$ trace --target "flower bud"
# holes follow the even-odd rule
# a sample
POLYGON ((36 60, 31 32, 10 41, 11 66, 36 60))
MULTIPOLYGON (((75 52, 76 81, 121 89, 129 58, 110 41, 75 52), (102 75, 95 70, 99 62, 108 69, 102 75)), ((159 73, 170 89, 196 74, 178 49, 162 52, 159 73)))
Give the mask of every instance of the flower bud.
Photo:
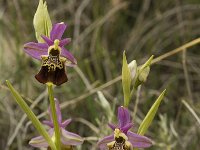
POLYGON ((136 60, 132 60, 134 61, 130 61, 132 62, 128 64, 129 70, 130 68, 131 80, 133 81, 135 79, 137 71, 137 64, 136 60))
POLYGON ((150 67, 149 66, 145 68, 142 70, 138 72, 140 72, 138 78, 140 82, 145 82, 148 76, 150 71, 150 67))
POLYGON ((136 75, 135 74, 136 78, 135 76, 134 88, 136 88, 143 83, 146 82, 148 75, 149 75, 151 62, 153 59, 153 54, 142 66, 138 67, 138 69, 136 75))

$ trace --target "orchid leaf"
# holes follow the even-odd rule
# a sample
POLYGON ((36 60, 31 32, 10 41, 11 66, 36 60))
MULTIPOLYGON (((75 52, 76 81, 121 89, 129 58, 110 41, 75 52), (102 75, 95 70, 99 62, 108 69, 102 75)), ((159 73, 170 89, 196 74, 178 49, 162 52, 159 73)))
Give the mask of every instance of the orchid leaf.
POLYGON ((147 130, 149 127, 151 123, 154 118, 160 104, 163 98, 166 91, 166 88, 160 95, 154 103, 148 112, 144 119, 140 125, 139 129, 138 130, 138 134, 140 135, 144 135, 147 130))
POLYGON ((34 16, 33 23, 35 30, 36 39, 41 43, 45 41, 41 38, 41 35, 45 35, 45 36, 49 37, 51 29, 52 29, 52 25, 50 17, 48 11, 46 2, 43 2, 43 0, 40 0, 36 12, 34 16))
POLYGON ((130 89, 131 83, 131 75, 130 70, 128 66, 128 64, 126 58, 125 51, 124 51, 123 55, 123 59, 122 74, 122 82, 124 97, 124 106, 127 107, 128 107, 130 101, 131 93, 130 89))

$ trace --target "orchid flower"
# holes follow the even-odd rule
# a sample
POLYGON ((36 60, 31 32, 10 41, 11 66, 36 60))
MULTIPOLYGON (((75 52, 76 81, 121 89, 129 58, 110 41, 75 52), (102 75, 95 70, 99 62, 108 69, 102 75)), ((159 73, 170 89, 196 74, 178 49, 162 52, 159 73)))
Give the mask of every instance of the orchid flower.
MULTIPOLYGON (((83 142, 83 138, 76 134, 65 130, 65 128, 71 121, 71 119, 68 119, 63 122, 62 121, 62 117, 60 107, 58 100, 55 99, 56 107, 56 112, 58 119, 58 123, 60 128, 61 136, 61 149, 72 149, 72 145, 73 146, 81 145, 83 142)), ((37 136, 39 137, 32 138, 30 142, 29 143, 31 146, 41 148, 41 147, 50 149, 49 145, 43 137, 44 136, 37 136)), ((49 131, 48 132, 53 141, 55 141, 54 127, 50 109, 49 107, 50 121, 48 120, 43 121, 43 125, 44 124, 50 127, 49 131)))
POLYGON ((98 143, 98 147, 102 150, 131 150, 134 148, 146 148, 151 146, 152 144, 151 140, 148 138, 144 136, 139 135, 128 130, 134 125, 132 124, 130 120, 130 115, 127 109, 122 106, 120 107, 118 107, 118 125, 110 124, 109 123, 109 127, 115 132, 113 134, 105 137, 101 140, 98 143))
POLYGON ((73 66, 77 64, 76 60, 72 54, 66 49, 65 50, 64 46, 70 43, 71 39, 69 38, 62 39, 62 36, 67 26, 63 23, 58 23, 53 26, 51 31, 50 33, 50 37, 47 37, 43 35, 40 36, 44 39, 44 43, 40 43, 30 42, 25 44, 24 46, 24 50, 27 54, 36 59, 41 60, 42 60, 42 64, 41 68, 39 72, 35 77, 39 82, 44 84, 48 82, 50 82, 56 85, 60 85, 68 80, 67 76, 65 72, 65 66, 73 66))

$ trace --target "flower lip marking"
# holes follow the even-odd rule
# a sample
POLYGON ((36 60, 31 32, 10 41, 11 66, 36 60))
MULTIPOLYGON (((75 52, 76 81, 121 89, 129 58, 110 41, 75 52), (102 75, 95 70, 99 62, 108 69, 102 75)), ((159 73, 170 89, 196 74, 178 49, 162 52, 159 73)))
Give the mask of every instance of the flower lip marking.
POLYGON ((52 71, 56 71, 56 68, 62 69, 64 66, 64 64, 66 60, 64 57, 60 57, 60 53, 61 49, 59 45, 60 42, 57 38, 54 42, 54 45, 50 46, 48 49, 48 56, 42 56, 42 61, 43 59, 42 66, 47 66, 48 68, 48 72, 52 71))

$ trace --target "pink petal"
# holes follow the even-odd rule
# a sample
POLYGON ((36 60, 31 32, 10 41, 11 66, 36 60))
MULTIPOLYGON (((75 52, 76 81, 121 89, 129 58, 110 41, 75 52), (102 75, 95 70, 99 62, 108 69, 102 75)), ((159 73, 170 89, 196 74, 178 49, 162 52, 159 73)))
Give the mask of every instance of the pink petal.
POLYGON ((49 45, 47 46, 50 46, 54 44, 54 41, 53 41, 47 37, 43 35, 41 35, 42 39, 49 45))
POLYGON ((48 143, 46 141, 43 137, 44 136, 37 136, 39 137, 32 138, 30 142, 29 143, 31 146, 36 147, 48 147, 48 143))
MULTIPOLYGON (((49 146, 45 139, 44 140, 43 136, 37 136, 39 137, 32 138, 30 142, 29 140, 29 144, 34 147, 39 147, 37 148, 42 147, 48 147, 49 146)), ((48 132, 50 136, 51 137, 52 137, 54 130, 52 129, 51 128, 48 132)))
POLYGON ((108 122, 108 126, 113 130, 114 130, 118 127, 116 125, 109 123, 108 122))
POLYGON ((68 119, 64 121, 61 125, 61 127, 65 128, 72 120, 73 119, 68 119))
POLYGON ((56 39, 60 40, 67 26, 63 23, 58 23, 54 25, 51 31, 50 35, 50 39, 53 41, 56 39))
POLYGON ((28 42, 30 43, 26 43, 24 46, 24 51, 32 57, 36 59, 41 60, 41 56, 44 55, 48 55, 48 45, 45 43, 40 43, 28 42))
POLYGON ((73 66, 77 64, 77 62, 73 55, 67 50, 63 47, 62 46, 61 55, 62 56, 66 58, 67 58, 67 62, 66 65, 69 66, 73 66))
POLYGON ((126 134, 129 129, 133 127, 133 123, 127 123, 126 125, 121 128, 121 130, 124 131, 122 132, 126 134))
POLYGON ((61 40, 59 44, 60 47, 64 47, 62 46, 69 44, 71 42, 71 38, 66 38, 62 40, 61 40))
POLYGON ((114 141, 114 135, 109 135, 111 136, 107 136, 105 137, 97 143, 98 147, 102 150, 105 150, 107 148, 107 144, 113 141, 114 141))
POLYGON ((121 106, 119 107, 118 108, 118 115, 119 127, 122 128, 127 124, 130 123, 130 115, 128 111, 128 109, 124 108, 126 107, 121 106))
POLYGON ((128 131, 127 134, 128 140, 132 145, 133 147, 138 148, 146 148, 151 146, 152 145, 152 141, 148 138, 144 136, 139 135, 130 131, 128 131))
POLYGON ((82 137, 74 133, 70 132, 69 132, 63 128, 61 128, 61 135, 62 133, 61 140, 62 144, 67 145, 65 146, 70 145, 74 146, 73 145, 75 146, 76 145, 81 145, 83 142, 84 141, 82 137))
POLYGON ((53 123, 51 121, 45 120, 43 121, 42 122, 42 123, 52 128, 54 127, 53 123))
POLYGON ((62 122, 62 117, 61 110, 59 102, 56 98, 54 98, 56 106, 56 112, 59 124, 63 123, 62 122))

